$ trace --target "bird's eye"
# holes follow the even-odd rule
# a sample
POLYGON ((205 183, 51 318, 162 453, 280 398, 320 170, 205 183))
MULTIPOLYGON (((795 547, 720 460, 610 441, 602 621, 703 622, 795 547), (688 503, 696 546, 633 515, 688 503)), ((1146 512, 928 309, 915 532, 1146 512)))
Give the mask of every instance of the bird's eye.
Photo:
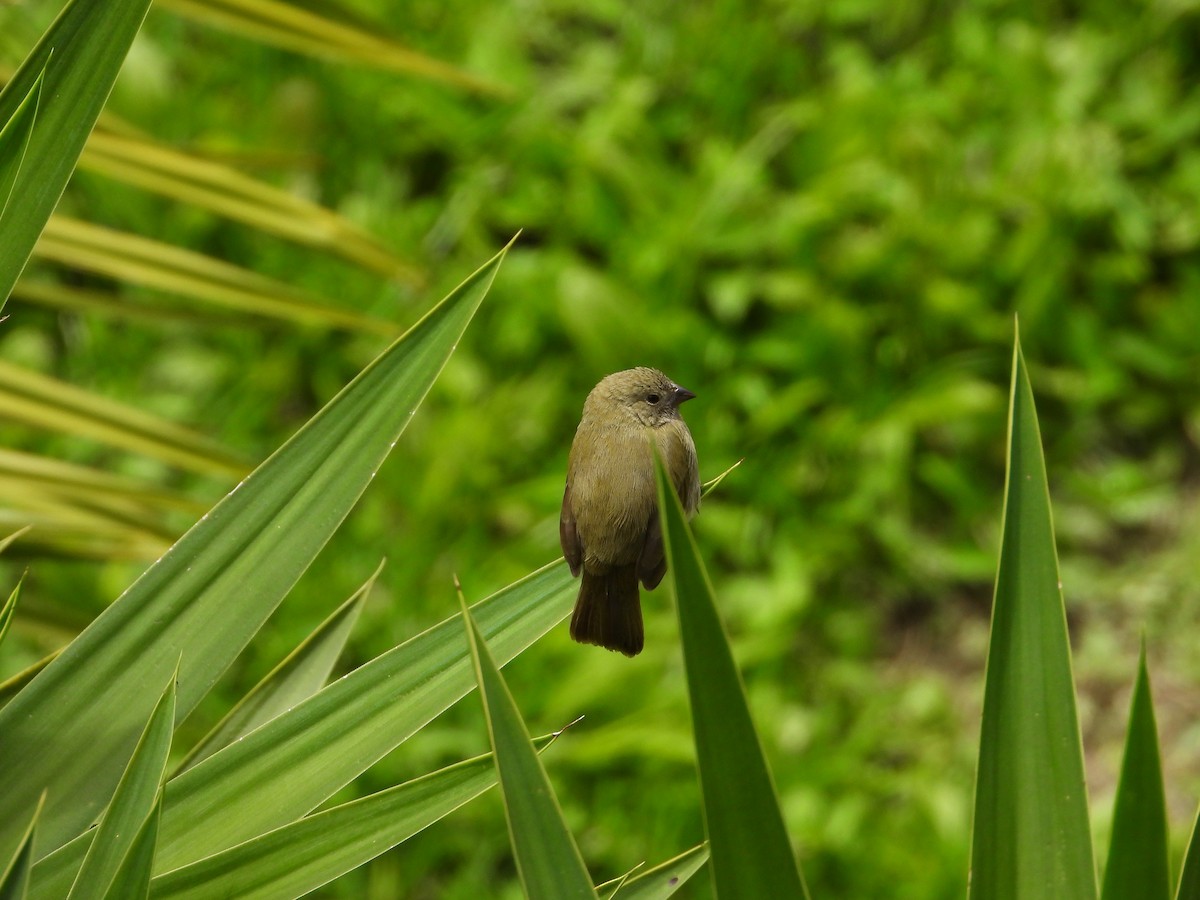
POLYGON ((660 400, 660 395, 656 393, 649 393, 646 398, 647 402, 651 404, 657 404, 660 400))

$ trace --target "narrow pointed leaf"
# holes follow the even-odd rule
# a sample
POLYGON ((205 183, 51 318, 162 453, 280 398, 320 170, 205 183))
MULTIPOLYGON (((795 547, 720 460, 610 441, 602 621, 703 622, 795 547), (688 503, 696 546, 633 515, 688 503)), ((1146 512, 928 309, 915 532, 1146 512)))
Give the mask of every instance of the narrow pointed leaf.
POLYGON ((144 301, 116 291, 86 288, 40 278, 22 277, 15 286, 9 301, 18 304, 32 304, 63 311, 148 323, 155 325, 171 324, 213 329, 248 325, 251 315, 237 312, 221 312, 209 307, 188 307, 171 300, 169 305, 152 305, 156 301, 152 296, 144 301))
POLYGON ((178 766, 176 774, 187 769, 313 695, 324 686, 349 636, 365 602, 382 568, 382 562, 370 579, 336 610, 286 658, 256 685, 196 746, 178 766))
POLYGON ((108 0, 102 3, 71 0, 0 93, 0 122, 9 122, 39 79, 43 79, 40 102, 21 168, 12 186, 0 235, 0 307, 9 295, 41 231, 63 191, 86 140, 106 100, 131 43, 148 9, 149 0, 108 0))
POLYGON ((0 235, 5 233, 6 214, 15 183, 26 153, 36 117, 44 73, 38 75, 24 98, 8 120, 0 125, 0 235))
POLYGON ((345 60, 390 71, 414 75, 469 90, 493 94, 501 93, 502 89, 494 84, 434 58, 416 52, 382 36, 378 30, 319 15, 298 5, 272 0, 162 0, 162 5, 182 15, 289 50, 321 57, 345 60))
POLYGON ((127 405, 113 401, 59 380, 0 361, 0 414, 34 426, 91 439, 136 452, 194 471, 240 477, 246 471, 242 462, 217 442, 196 431, 182 427, 127 405))
MULTIPOLYGON (((94 503, 108 503, 129 510, 150 506, 192 512, 198 516, 205 510, 196 501, 152 483, 117 475, 107 471, 35 454, 0 448, 0 479, 11 481, 14 487, 20 484, 32 484, 73 496, 81 496, 94 503)), ((3 491, 0 495, 11 503, 12 491, 3 491)))
POLYGON ((128 135, 99 126, 93 133, 80 159, 80 166, 256 227, 306 245, 334 253, 386 276, 419 285, 424 277, 415 267, 395 257, 384 245, 339 214, 215 161, 194 156, 142 136, 128 135))
POLYGON ((19 834, 15 849, 10 858, 5 859, 5 866, 0 875, 0 900, 26 900, 33 860, 34 844, 37 823, 41 813, 44 799, 44 794, 36 806, 24 832, 19 834))
POLYGON ((25 526, 20 528, 14 532, 0 539, 0 553, 6 552, 7 548, 29 531, 29 527, 25 526))
MULTIPOLYGON (((80 487, 77 496, 71 496, 68 488, 44 482, 27 481, 0 474, 0 493, 10 493, 12 506, 20 509, 22 517, 44 532, 51 523, 69 530, 102 534, 108 531, 113 534, 124 533, 150 540, 166 541, 163 550, 170 545, 169 535, 161 519, 162 512, 120 496, 95 492, 85 487, 80 487)), ((25 547, 30 550, 35 544, 47 542, 59 536, 34 532, 25 547)))
POLYGON ((1200 900, 1200 811, 1197 811, 1187 849, 1185 853, 1184 861, 1176 894, 1176 900, 1200 900))
MULTIPOLYGON (((178 702, 180 719, 189 713, 289 591, 361 495, 436 378, 487 291, 504 254, 502 250, 365 369, 319 413, 185 535, 0 712, 0 794, 14 811, 31 809, 38 792, 50 785, 45 820, 46 850, 57 848, 83 831, 106 802, 150 709, 144 686, 167 676, 181 656, 178 702)), ((15 826, 0 819, 0 846, 15 826)), ((188 777, 216 759, 216 755, 180 777, 188 777)), ((169 828, 170 790, 162 829, 169 828)))
MULTIPOLYGON (((355 670, 302 703, 169 782, 160 860, 165 869, 176 868, 303 816, 380 759, 475 687, 475 681, 462 633, 461 618, 456 615, 355 670)), ((569 571, 560 559, 474 606, 474 613, 498 658, 506 662, 567 616, 574 598, 569 571)))
MULTIPOLYGON (((128 528, 106 516, 89 515, 69 506, 63 510, 33 509, 11 514, 36 527, 23 549, 27 556, 67 557, 113 561, 122 560, 148 562, 162 555, 170 545, 170 539, 138 528, 128 528)), ((6 511, 0 509, 0 518, 4 517, 6 511)))
POLYGON ((1010 900, 1015 897, 1054 900, 1091 900, 1096 897, 1096 881, 1070 655, 1044 462, 1033 396, 1018 340, 1015 344, 1010 407, 1008 461, 1001 545, 987 666, 976 793, 969 892, 970 900, 1010 900))
POLYGON ((127 540, 130 544, 139 543, 160 547, 160 551, 165 551, 171 542, 170 530, 163 521, 164 509, 144 506, 115 497, 89 497, 86 489, 81 490, 78 497, 69 497, 62 488, 23 484, 0 475, 0 492, 8 490, 17 495, 12 505, 21 511, 18 515, 38 528, 26 544, 25 551, 31 554, 36 547, 54 545, 67 546, 70 533, 76 536, 91 535, 100 539, 127 540), (53 527, 61 528, 66 534, 49 533, 53 527))
POLYGON ((0 900, 26 900, 33 854, 32 831, 28 838, 20 844, 17 854, 11 861, 8 868, 0 877, 0 900))
POLYGON ((711 493, 718 488, 723 481, 736 469, 744 462, 744 459, 740 459, 712 479, 703 483, 702 488, 702 498, 706 498, 711 493))
POLYGON ((668 560, 668 578, 679 618, 715 894, 720 898, 807 897, 807 891, 784 824, 773 782, 752 720, 741 679, 716 608, 714 595, 681 505, 656 455, 656 472, 664 542, 668 560))
POLYGON ((222 852, 155 878, 151 894, 157 900, 206 900, 211 897, 236 896, 241 900, 280 900, 304 895, 396 846, 490 788, 497 781, 491 753, 456 764, 386 790, 314 814, 222 852))
POLYGON ((2 644, 13 619, 26 573, 23 573, 2 607, 0 607, 0 644, 2 644))
POLYGON ((533 746, 524 722, 477 625, 460 593, 463 618, 500 780, 510 835, 519 874, 528 900, 568 900, 572 898, 596 898, 595 889, 573 838, 566 824, 541 761, 533 746))
MULTIPOLYGON (((461 615, 456 615, 337 680, 316 695, 168 782, 164 823, 156 860, 156 874, 176 869, 299 819, 474 688, 476 682, 463 636, 461 615)), ((473 613, 501 661, 508 661, 569 615, 577 589, 562 558, 473 606, 473 613)), ((32 896, 36 900, 54 900, 66 893, 92 836, 87 832, 36 864, 32 896)))
POLYGON ((48 221, 34 251, 39 258, 68 266, 242 312, 302 324, 350 329, 385 335, 395 333, 392 323, 326 303, 287 284, 212 257, 157 240, 56 214, 48 221))
POLYGON ((1170 900, 1169 854, 1165 797, 1157 732, 1143 640, 1132 700, 1120 779, 1115 800, 1112 835, 1100 900, 1123 900, 1134 896, 1142 900, 1170 900))
POLYGON ((157 806, 175 723, 176 699, 176 676, 173 672, 150 717, 109 804, 96 828, 88 850, 67 900, 103 900, 132 847, 142 825, 157 806))
POLYGON ((205 507, 193 500, 150 483, 47 457, 0 449, 0 518, 18 517, 38 526, 23 548, 26 554, 51 553, 85 555, 87 546, 103 546, 120 559, 139 551, 152 552, 148 559, 158 558, 170 545, 178 533, 168 520, 180 511, 199 516, 205 507))
POLYGON ((605 900, 667 900, 700 869, 709 858, 707 844, 701 844, 682 854, 620 884, 606 884, 598 887, 598 891, 605 900))
POLYGON ((103 900, 146 900, 149 892, 161 812, 162 794, 161 789, 157 794, 151 811, 133 838, 128 851, 103 900))

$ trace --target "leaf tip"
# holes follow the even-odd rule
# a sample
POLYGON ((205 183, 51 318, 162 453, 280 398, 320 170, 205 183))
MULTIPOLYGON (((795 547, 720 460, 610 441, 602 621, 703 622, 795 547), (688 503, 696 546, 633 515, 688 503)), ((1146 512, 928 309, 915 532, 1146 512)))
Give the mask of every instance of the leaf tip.
POLYGON ((452 578, 464 623, 468 636, 468 641, 472 648, 473 652, 475 647, 475 624, 470 614, 469 607, 459 578, 456 572, 452 574, 452 578))
POLYGON ((747 457, 741 457, 732 465, 709 481, 703 483, 702 487, 703 489, 702 497, 706 497, 713 491, 735 470, 742 465, 747 457))
POLYGON ((555 740, 567 730, 582 721, 586 717, 582 714, 581 714, 558 730, 551 733, 551 743, 555 740))

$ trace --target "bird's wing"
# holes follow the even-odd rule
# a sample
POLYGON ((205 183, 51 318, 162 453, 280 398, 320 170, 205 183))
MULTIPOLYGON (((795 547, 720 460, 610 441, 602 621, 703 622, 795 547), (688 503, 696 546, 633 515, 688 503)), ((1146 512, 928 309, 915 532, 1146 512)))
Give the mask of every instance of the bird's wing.
POLYGON ((653 590, 661 581, 667 569, 667 562, 665 556, 658 507, 656 503, 648 522, 637 564, 637 576, 647 590, 653 590))
POLYGON ((564 494, 560 516, 559 534, 561 547, 572 574, 575 578, 580 574, 583 558, 583 550, 582 545, 578 538, 575 520, 570 501, 570 489, 569 484, 564 490, 564 494))
POLYGON ((669 471, 680 475, 674 485, 686 513, 689 518, 699 510, 702 488, 699 476, 697 456, 694 442, 689 430, 685 426, 672 444, 671 451, 672 458, 669 471))

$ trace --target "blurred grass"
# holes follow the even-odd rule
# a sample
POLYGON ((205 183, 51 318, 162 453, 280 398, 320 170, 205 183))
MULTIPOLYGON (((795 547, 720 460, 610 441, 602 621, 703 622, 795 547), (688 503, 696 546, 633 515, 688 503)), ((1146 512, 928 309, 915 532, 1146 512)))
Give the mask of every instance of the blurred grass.
MULTIPOLYGON (((347 5, 414 49, 514 91, 507 101, 287 54, 153 10, 116 87, 113 110, 156 138, 335 208, 430 276, 427 288, 385 281, 316 252, 81 170, 59 211, 198 250, 404 328, 463 271, 523 227, 489 303, 362 503, 259 642, 227 675, 231 697, 244 693, 322 619, 328 597, 351 592, 384 554, 390 559, 349 651, 360 662, 439 620, 452 601, 452 572, 479 597, 553 558, 566 454, 584 395, 602 374, 633 364, 656 364, 700 395, 687 412, 707 478, 746 456, 695 520, 794 840, 813 896, 961 897, 991 581, 998 547, 1005 393, 1013 311, 1034 368, 1076 665, 1095 830, 1106 835, 1139 627, 1146 623, 1174 835, 1186 831, 1200 793, 1199 663, 1181 638, 1200 624, 1193 576, 1200 522, 1200 257, 1196 11, 1186 6, 883 3, 671 5, 555 2, 523 7, 360 0, 347 5)), ((370 336, 200 320, 119 320, 25 303, 15 295, 0 335, 0 356, 196 429, 253 460, 278 444, 383 346, 370 336)), ((677 630, 662 593, 647 595, 647 653, 631 664, 551 635, 505 669, 534 732, 588 715, 565 739, 556 783, 567 820, 596 879, 619 876, 630 858, 663 859, 702 837, 677 630)), ((511 865, 499 802, 483 800, 340 883, 327 896, 478 897, 511 865)), ((120 592, 141 566, 34 561, 0 678, 33 662, 120 592)), ((0 422, 2 445, 137 477, 211 503, 229 486, 109 449, 0 422)), ((478 752, 486 745, 473 708, 454 711, 360 782, 364 792, 478 752)), ((131 306, 163 301, 151 291, 37 263, 27 274, 80 291, 114 291, 131 306)), ((24 51, 19 29, 44 24, 53 4, 0 5, 0 47, 24 51)), ((196 738, 220 715, 215 704, 196 714, 196 738)), ((19 542, 0 571, 16 579, 19 542)))

